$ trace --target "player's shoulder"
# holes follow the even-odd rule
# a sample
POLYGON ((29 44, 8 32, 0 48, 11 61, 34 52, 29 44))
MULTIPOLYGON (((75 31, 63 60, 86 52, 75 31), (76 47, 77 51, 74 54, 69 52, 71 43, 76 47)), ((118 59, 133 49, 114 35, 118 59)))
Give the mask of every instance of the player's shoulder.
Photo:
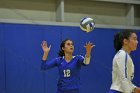
POLYGON ((120 50, 116 53, 115 57, 122 57, 126 56, 126 52, 125 51, 121 49, 122 50, 120 50))
POLYGON ((57 57, 54 59, 58 62, 62 61, 64 58, 65 57, 57 57))
POLYGON ((63 57, 58 57, 55 59, 60 60, 64 59, 64 55, 63 57))
POLYGON ((84 58, 84 56, 80 55, 77 55, 73 57, 77 58, 84 58))
POLYGON ((65 57, 59 57, 55 58, 55 59, 57 63, 57 65, 59 65, 63 62, 64 58, 65 57))

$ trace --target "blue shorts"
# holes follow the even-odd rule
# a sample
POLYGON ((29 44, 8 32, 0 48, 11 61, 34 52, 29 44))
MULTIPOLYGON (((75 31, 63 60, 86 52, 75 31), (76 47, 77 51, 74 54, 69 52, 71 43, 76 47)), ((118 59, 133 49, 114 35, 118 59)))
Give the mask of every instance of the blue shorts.
POLYGON ((123 93, 115 90, 110 90, 109 93, 123 93))
POLYGON ((72 89, 68 90, 57 90, 57 92, 55 93, 79 93, 79 89, 72 89))

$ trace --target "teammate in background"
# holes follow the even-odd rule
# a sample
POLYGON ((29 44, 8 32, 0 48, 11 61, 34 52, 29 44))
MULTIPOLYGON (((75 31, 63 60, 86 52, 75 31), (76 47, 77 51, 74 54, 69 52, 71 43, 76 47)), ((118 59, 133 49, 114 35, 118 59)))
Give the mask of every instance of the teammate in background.
POLYGON ((42 59, 42 63, 41 68, 45 70, 48 69, 52 68, 57 66, 58 68, 59 74, 59 78, 57 86, 57 93, 79 93, 80 77, 80 70, 82 65, 88 65, 90 62, 90 55, 92 48, 96 45, 93 45, 93 44, 89 42, 84 46, 86 50, 86 52, 85 57, 79 55, 75 56, 73 56, 74 47, 73 42, 69 39, 67 39, 63 41, 62 42, 60 46, 61 49, 60 50, 58 54, 59 54, 59 57, 54 59, 49 62, 46 62, 48 55, 49 52, 51 48, 51 46, 48 47, 47 44, 47 42, 45 41, 42 42, 42 49, 44 52, 42 59))
POLYGON ((114 47, 116 50, 116 55, 114 56, 113 63, 112 79, 112 83, 109 93, 140 93, 140 88, 135 86, 132 82, 131 82, 134 76, 134 67, 133 62, 131 58, 130 53, 135 50, 136 50, 138 42, 137 40, 137 36, 135 32, 131 30, 125 30, 123 31, 122 31, 116 34, 114 38, 114 47))

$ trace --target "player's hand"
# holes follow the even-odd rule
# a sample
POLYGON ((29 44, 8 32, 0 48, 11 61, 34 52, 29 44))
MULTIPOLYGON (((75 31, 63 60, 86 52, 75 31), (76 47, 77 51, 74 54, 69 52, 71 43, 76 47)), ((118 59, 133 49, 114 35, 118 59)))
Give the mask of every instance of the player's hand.
POLYGON ((89 40, 89 42, 84 45, 84 46, 86 49, 86 56, 90 56, 91 50, 95 45, 93 45, 89 40))
POLYGON ((138 87, 137 87, 134 92, 135 93, 140 93, 140 88, 138 87))
POLYGON ((42 45, 42 51, 43 49, 44 53, 48 53, 50 51, 51 47, 51 44, 48 48, 47 43, 46 41, 42 41, 41 47, 42 45))
POLYGON ((90 51, 91 51, 91 49, 96 45, 93 45, 90 41, 83 46, 85 47, 87 52, 90 51))

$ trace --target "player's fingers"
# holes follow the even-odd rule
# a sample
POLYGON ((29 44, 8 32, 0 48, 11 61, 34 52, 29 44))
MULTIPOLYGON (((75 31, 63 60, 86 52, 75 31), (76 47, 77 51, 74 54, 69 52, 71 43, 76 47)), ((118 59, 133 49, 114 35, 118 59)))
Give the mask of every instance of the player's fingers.
POLYGON ((97 45, 92 45, 91 48, 95 47, 97 45))
POLYGON ((89 45, 92 45, 93 43, 89 41, 88 42, 87 44, 89 45))
POLYGON ((47 42, 45 41, 43 41, 42 44, 43 46, 47 46, 47 42))
POLYGON ((51 45, 50 44, 49 49, 51 49, 51 45))
POLYGON ((41 46, 44 47, 42 46, 47 46, 47 42, 46 41, 42 41, 41 46))

